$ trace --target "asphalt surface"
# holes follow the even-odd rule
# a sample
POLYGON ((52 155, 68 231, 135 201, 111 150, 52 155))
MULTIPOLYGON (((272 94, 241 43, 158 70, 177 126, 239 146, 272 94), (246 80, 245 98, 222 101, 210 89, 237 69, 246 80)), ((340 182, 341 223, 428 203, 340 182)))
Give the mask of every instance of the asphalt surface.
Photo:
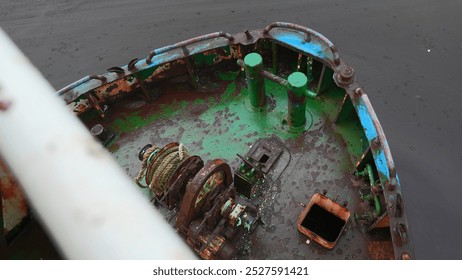
POLYGON ((145 57, 150 50, 203 34, 220 30, 234 33, 249 29, 261 28, 274 21, 286 21, 304 25, 322 33, 337 45, 341 55, 356 71, 357 76, 367 92, 387 136, 402 184, 416 256, 420 259, 462 259, 461 229, 462 225, 462 124, 460 78, 462 71, 462 33, 460 33, 462 1, 432 1, 428 0, 396 1, 385 0, 373 1, 350 0, 346 1, 307 0, 285 1, 262 0, 250 1, 219 1, 137 0, 131 1, 113 0, 95 1, 51 0, 34 1, 0 0, 0 25, 57 90, 85 75, 104 73, 108 67, 125 65, 133 57, 145 57))

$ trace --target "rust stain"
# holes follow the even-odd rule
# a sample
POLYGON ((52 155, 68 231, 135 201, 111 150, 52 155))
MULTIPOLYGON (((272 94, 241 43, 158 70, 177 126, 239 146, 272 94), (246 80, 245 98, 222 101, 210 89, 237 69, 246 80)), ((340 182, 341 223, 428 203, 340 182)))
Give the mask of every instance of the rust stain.
POLYGON ((5 163, 1 158, 0 160, 0 192, 3 204, 2 206, 3 212, 4 227, 8 227, 3 229, 4 233, 7 233, 11 230, 26 217, 28 212, 28 208, 24 194, 20 187, 18 182, 13 175, 5 163))
POLYGON ((368 244, 368 254, 370 259, 379 260, 391 260, 395 259, 394 254, 393 248, 393 244, 390 240, 387 240, 383 241, 370 241, 368 244))
POLYGON ((15 186, 17 186, 17 182, 12 174, 9 170, 4 162, 0 160, 0 172, 4 174, 4 175, 0 177, 0 191, 2 195, 2 198, 6 200, 9 199, 13 198, 17 195, 16 194, 15 186))
POLYGON ((12 103, 10 101, 6 101, 2 100, 1 102, 0 100, 0 111, 6 111, 10 108, 12 103))

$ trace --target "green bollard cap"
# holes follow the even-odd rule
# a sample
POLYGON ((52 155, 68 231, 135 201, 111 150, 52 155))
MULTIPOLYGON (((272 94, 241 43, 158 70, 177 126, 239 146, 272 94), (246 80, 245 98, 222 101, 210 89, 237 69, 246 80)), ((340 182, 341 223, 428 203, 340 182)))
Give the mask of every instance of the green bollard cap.
POLYGON ((263 63, 263 60, 261 55, 257 53, 251 53, 247 55, 246 55, 244 59, 244 62, 246 66, 251 67, 255 67, 263 63))
POLYGON ((300 72, 293 72, 288 78, 288 80, 289 86, 295 89, 302 89, 306 88, 308 80, 306 75, 304 73, 300 72))

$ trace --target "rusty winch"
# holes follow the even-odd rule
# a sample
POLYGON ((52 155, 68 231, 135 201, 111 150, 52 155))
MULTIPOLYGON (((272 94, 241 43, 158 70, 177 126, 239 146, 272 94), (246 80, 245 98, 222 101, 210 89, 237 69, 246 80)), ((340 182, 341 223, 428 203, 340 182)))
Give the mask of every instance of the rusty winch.
POLYGON ((140 172, 135 180, 140 187, 149 188, 153 191, 155 204, 177 213, 175 226, 177 230, 186 240, 189 245, 204 259, 229 259, 234 255, 235 244, 244 232, 252 232, 256 227, 258 218, 256 208, 247 201, 236 194, 236 189, 233 183, 233 174, 229 165, 221 159, 214 159, 205 164, 199 156, 191 155, 183 145, 178 143, 171 143, 161 147, 147 145, 140 151, 139 158, 143 162, 140 172), (141 183, 144 177, 146 186, 141 183))

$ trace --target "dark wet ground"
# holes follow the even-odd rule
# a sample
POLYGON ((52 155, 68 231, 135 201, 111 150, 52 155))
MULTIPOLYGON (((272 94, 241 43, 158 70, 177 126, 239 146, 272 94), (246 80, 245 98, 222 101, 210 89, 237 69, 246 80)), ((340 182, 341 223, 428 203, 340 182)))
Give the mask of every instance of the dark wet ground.
POLYGON ((261 28, 274 21, 289 21, 310 27, 329 37, 338 47, 343 58, 355 68, 358 78, 366 90, 388 138, 402 184, 417 259, 462 259, 462 243, 460 236, 462 217, 462 145, 462 115, 459 108, 462 97, 458 76, 462 71, 461 1, 361 1, 357 0, 345 1, 306 0, 288 1, 259 0, 255 1, 197 1, 147 0, 75 1, 71 0, 25 1, 0 0, 0 25, 13 39, 55 88, 60 88, 88 74, 104 73, 107 67, 127 64, 130 59, 147 55, 149 50, 202 34, 221 30, 233 33, 248 29, 261 28))

